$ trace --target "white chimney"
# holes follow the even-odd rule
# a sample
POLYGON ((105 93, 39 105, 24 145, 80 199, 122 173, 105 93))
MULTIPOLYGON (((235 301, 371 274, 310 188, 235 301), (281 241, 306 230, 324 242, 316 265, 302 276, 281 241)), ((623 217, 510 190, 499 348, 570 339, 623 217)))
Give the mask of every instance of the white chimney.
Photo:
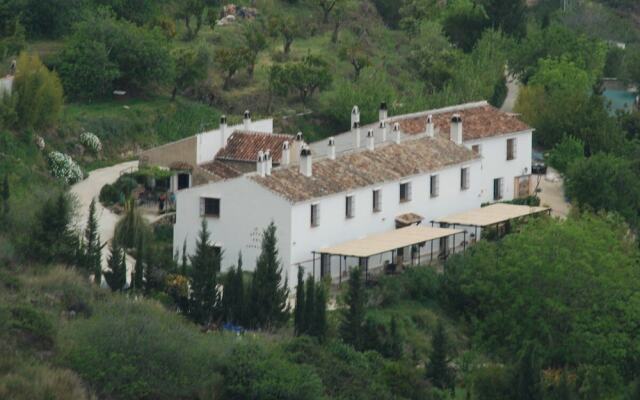
POLYGON ((300 157, 299 170, 301 174, 307 177, 312 177, 312 159, 311 150, 306 146, 304 146, 300 153, 300 157))
POLYGON ((262 177, 264 177, 266 173, 265 169, 264 158, 264 153, 261 149, 258 153, 257 161, 256 166, 257 173, 262 177))
POLYGON ((292 157, 291 162, 298 162, 300 153, 303 148, 304 144, 303 136, 302 132, 298 132, 295 137, 295 138, 292 149, 292 157))
POLYGON ((334 160, 336 159, 336 150, 335 141, 334 137, 330 137, 328 141, 328 148, 329 146, 328 155, 329 159, 334 160))
POLYGON ((286 166, 290 164, 290 146, 288 140, 283 143, 282 151, 281 160, 280 164, 283 166, 286 166))
POLYGON ((433 117, 430 113, 427 118, 426 129, 426 135, 433 138, 435 135, 435 128, 433 122, 433 117))
POLYGON ((385 121, 381 121, 379 125, 379 127, 381 131, 382 142, 386 142, 387 138, 387 124, 385 121))
POLYGON ((462 119, 460 114, 454 114, 451 120, 450 135, 450 139, 455 143, 462 146, 463 140, 463 132, 462 119))
POLYGON ((265 173, 266 177, 271 175, 272 165, 272 157, 269 149, 267 149, 264 154, 264 165, 265 173))
POLYGON ((352 127, 354 132, 354 146, 356 149, 360 147, 361 135, 360 125, 359 122, 355 122, 352 127))
POLYGON ((358 106, 354 106, 351 113, 351 125, 349 125, 353 128, 355 122, 360 123, 360 112, 358 106))
POLYGON ((251 115, 249 110, 245 110, 243 120, 244 130, 246 131, 250 131, 251 129, 251 115))
POLYGON ((367 149, 371 151, 373 151, 375 148, 375 142, 374 131, 371 129, 369 129, 367 133, 367 149))
POLYGON ((380 103, 379 114, 379 121, 381 121, 386 120, 388 115, 388 111, 386 102, 382 102, 380 103))
POLYGON ((401 134, 400 127, 399 123, 395 122, 393 126, 393 132, 394 140, 396 144, 400 144, 401 140, 401 134))
POLYGON ((220 121, 219 130, 221 139, 220 143, 222 149, 225 147, 227 143, 226 133, 227 127, 227 120, 225 115, 220 116, 220 121))

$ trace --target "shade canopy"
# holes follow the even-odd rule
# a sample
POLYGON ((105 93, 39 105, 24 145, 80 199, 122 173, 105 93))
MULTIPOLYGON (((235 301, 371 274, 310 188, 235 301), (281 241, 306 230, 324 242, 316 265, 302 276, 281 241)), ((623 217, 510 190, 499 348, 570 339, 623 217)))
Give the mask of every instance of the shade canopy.
POLYGON ((320 249, 317 253, 355 257, 368 257, 376 255, 420 243, 451 236, 463 232, 463 230, 455 229, 437 228, 417 225, 419 226, 410 226, 383 233, 373 235, 360 239, 345 242, 335 246, 320 249))
POLYGON ((491 205, 456 214, 452 214, 447 216, 435 219, 433 222, 444 223, 456 225, 483 227, 489 226, 526 216, 540 213, 551 210, 547 207, 535 207, 523 205, 518 205, 501 203, 497 203, 491 205))

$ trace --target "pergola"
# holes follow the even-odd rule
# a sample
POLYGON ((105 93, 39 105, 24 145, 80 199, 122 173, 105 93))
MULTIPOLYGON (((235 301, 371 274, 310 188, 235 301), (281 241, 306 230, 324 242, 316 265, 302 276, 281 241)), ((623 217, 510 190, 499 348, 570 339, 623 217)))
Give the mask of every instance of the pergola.
MULTIPOLYGON (((433 260, 433 241, 444 238, 453 237, 453 247, 455 251, 455 235, 460 234, 464 235, 463 243, 466 247, 466 231, 459 229, 440 228, 416 225, 406 227, 378 234, 371 235, 364 238, 345 242, 334 246, 323 248, 318 251, 313 251, 313 273, 315 277, 315 259, 316 254, 340 257, 340 272, 339 270, 340 282, 342 277, 342 263, 344 258, 346 265, 346 257, 354 257, 359 259, 359 264, 365 266, 365 275, 368 279, 369 272, 368 265, 368 261, 370 257, 390 252, 394 261, 396 250, 427 242, 431 242, 431 252, 430 256, 433 260)), ((418 262, 420 262, 420 253, 418 250, 418 262)))
POLYGON ((433 227, 435 223, 451 225, 454 229, 458 226, 465 226, 475 228, 476 232, 476 239, 478 228, 486 228, 499 225, 522 217, 546 213, 551 214, 551 208, 547 207, 532 206, 508 204, 504 203, 497 203, 488 206, 470 210, 465 212, 458 213, 435 219, 431 223, 433 227))

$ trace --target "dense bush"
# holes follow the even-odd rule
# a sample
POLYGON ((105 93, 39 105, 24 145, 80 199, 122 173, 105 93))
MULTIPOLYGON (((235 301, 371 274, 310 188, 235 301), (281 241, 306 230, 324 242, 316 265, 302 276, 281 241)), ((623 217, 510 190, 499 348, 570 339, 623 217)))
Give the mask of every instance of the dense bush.
POLYGON ((92 152, 97 154, 102 151, 102 144, 99 138, 95 134, 88 132, 83 132, 80 136, 80 140, 81 144, 87 148, 92 152))
POLYGON ((55 332, 53 325, 48 316, 39 310, 29 305, 19 305, 14 307, 10 310, 12 318, 10 322, 10 327, 24 340, 30 345, 40 348, 50 348, 53 344, 55 332))
POLYGON ((117 296, 113 296, 96 305, 93 317, 86 319, 77 319, 64 325, 58 336, 60 363, 74 370, 102 396, 117 399, 132 399, 147 398, 160 399, 191 398, 215 398, 220 378, 218 374, 221 359, 227 353, 230 344, 226 338, 218 335, 204 335, 194 326, 188 324, 180 317, 165 310, 156 303, 144 301, 133 301, 117 296))
POLYGON ((637 327, 627 322, 639 319, 639 297, 635 294, 640 284, 640 274, 637 268, 638 248, 618 218, 585 215, 563 221, 540 219, 528 223, 520 233, 507 236, 499 243, 481 242, 470 249, 465 256, 456 256, 446 264, 443 289, 449 300, 449 304, 470 319, 477 342, 507 359, 523 350, 523 343, 536 343, 542 366, 591 364, 613 366, 619 375, 629 378, 638 370, 632 361, 639 356, 637 347, 631 345, 639 340, 637 327))
POLYGON ((51 175, 65 183, 71 185, 80 181, 84 178, 84 173, 78 164, 68 155, 57 151, 49 152, 48 158, 51 175))
POLYGON ((550 165, 561 173, 566 173, 571 163, 584 157, 584 145, 582 141, 570 136, 565 136, 562 141, 556 144, 549 154, 548 160, 550 165))

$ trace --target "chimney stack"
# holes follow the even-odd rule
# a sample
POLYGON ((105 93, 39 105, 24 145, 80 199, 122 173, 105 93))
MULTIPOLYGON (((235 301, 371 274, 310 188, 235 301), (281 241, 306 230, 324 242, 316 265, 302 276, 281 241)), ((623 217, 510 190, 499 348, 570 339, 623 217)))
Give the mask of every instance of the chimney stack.
POLYGON ((388 114, 388 110, 386 102, 382 102, 380 103, 379 114, 379 121, 383 121, 387 119, 388 114))
POLYGON ((264 177, 266 172, 265 170, 264 159, 264 153, 261 149, 258 153, 258 156, 256 165, 256 169, 259 176, 264 177))
POLYGON ((394 140, 396 144, 400 144, 401 140, 401 137, 400 126, 398 122, 394 123, 393 128, 394 140))
POLYGON ((349 125, 353 128, 355 123, 357 122, 359 125, 360 121, 360 112, 358 106, 354 106, 352 109, 351 116, 351 125, 349 125))
POLYGON ((456 113, 452 117, 451 121, 450 134, 450 139, 455 143, 462 146, 463 140, 463 132, 462 119, 460 115, 456 113))
POLYGON ((245 110, 243 120, 244 130, 246 131, 250 131, 251 129, 251 114, 249 110, 245 110))
POLYGON ((301 174, 307 177, 312 177, 312 159, 311 150, 305 145, 300 152, 300 157, 299 170, 301 174))
POLYGON ((328 141, 328 145, 329 149, 328 152, 328 156, 330 160, 335 160, 336 158, 336 150, 335 141, 334 137, 330 137, 328 141))
POLYGON ((269 149, 267 149, 264 154, 264 165, 265 173, 266 177, 271 175, 272 165, 272 157, 269 149))
POLYGON ((227 120, 226 115, 222 115, 220 118, 219 130, 221 139, 220 143, 221 147, 222 148, 226 147, 227 141, 226 135, 227 125, 227 120))
POLYGON ((288 140, 283 143, 282 151, 281 160, 280 164, 283 166, 286 166, 290 164, 290 146, 288 140))
POLYGON ((353 126, 354 136, 354 146, 356 149, 360 147, 360 143, 361 135, 360 126, 359 122, 354 122, 353 126))
POLYGON ((369 129, 367 133, 367 148, 369 151, 373 151, 375 148, 375 142, 374 131, 371 129, 369 129))
POLYGON ((435 128, 433 122, 433 117, 430 113, 427 118, 426 129, 426 135, 429 137, 433 138, 435 135, 435 128))
POLYGON ((385 121, 381 121, 379 125, 379 127, 381 131, 382 142, 386 142, 387 138, 387 124, 385 121))
POLYGON ((298 132, 295 137, 292 150, 292 157, 291 162, 296 162, 299 160, 299 156, 304 144, 303 136, 302 132, 298 132))

